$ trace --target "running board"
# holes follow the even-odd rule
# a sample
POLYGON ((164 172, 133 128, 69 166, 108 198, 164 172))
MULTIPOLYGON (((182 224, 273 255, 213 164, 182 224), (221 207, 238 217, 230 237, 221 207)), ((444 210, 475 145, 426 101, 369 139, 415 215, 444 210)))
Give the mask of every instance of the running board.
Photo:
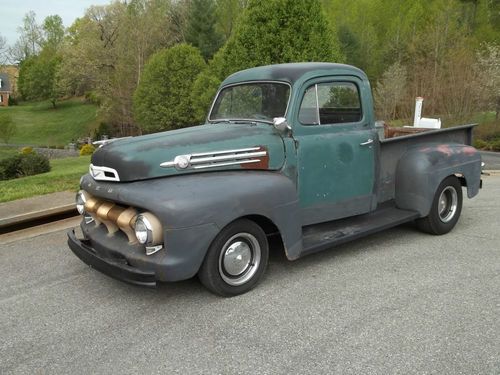
POLYGON ((411 221, 418 218, 419 214, 414 211, 404 210, 396 208, 392 206, 378 209, 371 213, 319 224, 311 225, 303 228, 303 250, 300 256, 304 256, 330 248, 362 237, 411 221))

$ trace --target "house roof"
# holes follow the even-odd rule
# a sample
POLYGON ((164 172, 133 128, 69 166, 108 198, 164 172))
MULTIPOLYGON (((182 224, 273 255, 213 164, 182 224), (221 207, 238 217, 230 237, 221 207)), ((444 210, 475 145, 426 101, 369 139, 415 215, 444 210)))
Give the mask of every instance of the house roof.
POLYGON ((0 87, 0 92, 11 92, 11 87, 9 77, 10 76, 6 73, 0 73, 0 78, 1 82, 0 87))

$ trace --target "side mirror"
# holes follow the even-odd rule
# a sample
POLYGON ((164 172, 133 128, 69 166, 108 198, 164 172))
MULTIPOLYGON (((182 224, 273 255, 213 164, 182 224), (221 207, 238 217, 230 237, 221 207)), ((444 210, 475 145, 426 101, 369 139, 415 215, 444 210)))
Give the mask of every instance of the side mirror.
POLYGON ((289 124, 287 123, 286 118, 282 117, 277 117, 273 119, 273 124, 276 129, 281 132, 285 132, 291 130, 291 128, 289 124))

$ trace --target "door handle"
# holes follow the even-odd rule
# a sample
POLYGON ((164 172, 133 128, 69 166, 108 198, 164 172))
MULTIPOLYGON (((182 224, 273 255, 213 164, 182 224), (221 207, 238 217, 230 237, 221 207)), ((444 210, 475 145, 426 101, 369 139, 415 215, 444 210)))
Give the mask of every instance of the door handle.
POLYGON ((373 139, 369 139, 365 142, 360 143, 360 146, 367 146, 373 144, 373 139))

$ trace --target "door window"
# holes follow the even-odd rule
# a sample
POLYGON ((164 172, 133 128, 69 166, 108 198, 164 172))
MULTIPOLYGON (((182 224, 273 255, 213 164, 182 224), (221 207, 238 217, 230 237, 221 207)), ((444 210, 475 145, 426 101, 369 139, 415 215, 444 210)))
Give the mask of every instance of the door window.
POLYGON ((303 98, 299 112, 299 121, 304 125, 313 125, 334 124, 359 122, 362 118, 362 112, 358 87, 353 82, 330 82, 328 83, 319 83, 311 86, 307 89, 303 98))

